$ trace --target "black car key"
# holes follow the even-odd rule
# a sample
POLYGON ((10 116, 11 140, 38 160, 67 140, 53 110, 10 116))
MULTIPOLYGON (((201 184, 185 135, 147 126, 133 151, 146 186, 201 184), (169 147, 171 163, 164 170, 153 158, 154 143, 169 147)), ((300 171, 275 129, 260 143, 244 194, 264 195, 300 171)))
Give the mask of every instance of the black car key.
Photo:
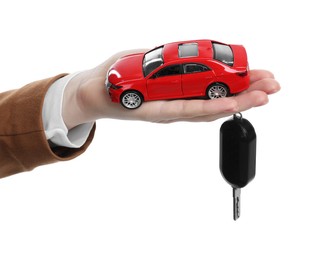
POLYGON ((255 130, 251 123, 247 120, 239 113, 234 115, 233 118, 223 123, 220 129, 220 170, 223 177, 233 188, 233 210, 234 220, 237 220, 240 216, 240 194, 241 188, 245 187, 255 176, 256 158, 256 135, 255 130))

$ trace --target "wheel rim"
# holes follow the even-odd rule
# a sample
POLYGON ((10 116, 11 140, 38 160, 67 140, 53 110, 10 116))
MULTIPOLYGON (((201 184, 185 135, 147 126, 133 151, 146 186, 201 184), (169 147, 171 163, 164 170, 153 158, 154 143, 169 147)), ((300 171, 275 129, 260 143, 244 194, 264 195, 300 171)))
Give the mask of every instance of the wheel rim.
POLYGON ((123 105, 127 108, 134 109, 132 108, 136 108, 140 106, 142 101, 141 102, 141 98, 139 94, 132 92, 128 93, 127 93, 123 96, 122 101, 123 105))
POLYGON ((225 87, 220 85, 215 85, 211 87, 210 86, 208 93, 209 98, 211 99, 215 99, 223 97, 226 97, 227 95, 227 91, 225 87))

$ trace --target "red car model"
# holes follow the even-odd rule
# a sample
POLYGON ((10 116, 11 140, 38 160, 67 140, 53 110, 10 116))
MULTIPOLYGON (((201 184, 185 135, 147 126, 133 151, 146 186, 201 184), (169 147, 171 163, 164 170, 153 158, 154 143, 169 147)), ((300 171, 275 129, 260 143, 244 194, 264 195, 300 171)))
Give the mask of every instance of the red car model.
POLYGON ((228 45, 220 42, 208 40, 196 40, 171 43, 157 47, 145 53, 139 53, 125 56, 116 61, 110 68, 106 77, 106 87, 113 102, 120 102, 125 108, 132 109, 137 108, 145 101, 186 98, 203 97, 211 99, 226 97, 241 92, 249 87, 249 79, 247 55, 244 47, 240 45, 228 45))

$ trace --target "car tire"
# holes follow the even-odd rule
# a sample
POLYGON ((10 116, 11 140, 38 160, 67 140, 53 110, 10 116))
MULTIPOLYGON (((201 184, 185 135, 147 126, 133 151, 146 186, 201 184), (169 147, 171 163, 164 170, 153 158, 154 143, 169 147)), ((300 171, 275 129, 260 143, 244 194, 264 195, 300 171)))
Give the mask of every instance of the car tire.
POLYGON ((225 97, 228 97, 230 94, 229 88, 225 85, 221 83, 213 83, 207 88, 207 92, 206 94, 208 99, 213 99, 225 97))
POLYGON ((122 94, 121 99, 120 101, 123 106, 128 109, 135 109, 140 107, 143 101, 143 97, 142 94, 137 91, 127 91, 122 94))

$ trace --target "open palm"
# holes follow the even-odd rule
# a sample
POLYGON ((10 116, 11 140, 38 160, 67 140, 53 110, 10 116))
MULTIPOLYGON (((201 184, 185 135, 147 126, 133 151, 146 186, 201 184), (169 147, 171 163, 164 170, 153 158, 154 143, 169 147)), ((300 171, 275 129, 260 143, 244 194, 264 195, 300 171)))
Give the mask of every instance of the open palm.
POLYGON ((146 51, 141 49, 122 52, 116 54, 98 66, 90 70, 84 71, 74 78, 71 81, 65 92, 63 108, 63 116, 66 124, 69 129, 83 123, 94 121, 101 118, 106 118, 149 121, 153 122, 168 123, 180 121, 200 122, 201 121, 212 121, 239 112, 247 110, 254 107, 265 105, 268 101, 268 95, 279 91, 280 86, 271 72, 264 70, 250 70, 250 87, 245 91, 235 96, 224 98, 209 100, 178 100, 158 101, 144 102, 140 108, 133 110, 129 110, 117 103, 112 103, 104 86, 106 73, 108 69, 118 58, 131 53, 135 53, 139 51, 146 51))

